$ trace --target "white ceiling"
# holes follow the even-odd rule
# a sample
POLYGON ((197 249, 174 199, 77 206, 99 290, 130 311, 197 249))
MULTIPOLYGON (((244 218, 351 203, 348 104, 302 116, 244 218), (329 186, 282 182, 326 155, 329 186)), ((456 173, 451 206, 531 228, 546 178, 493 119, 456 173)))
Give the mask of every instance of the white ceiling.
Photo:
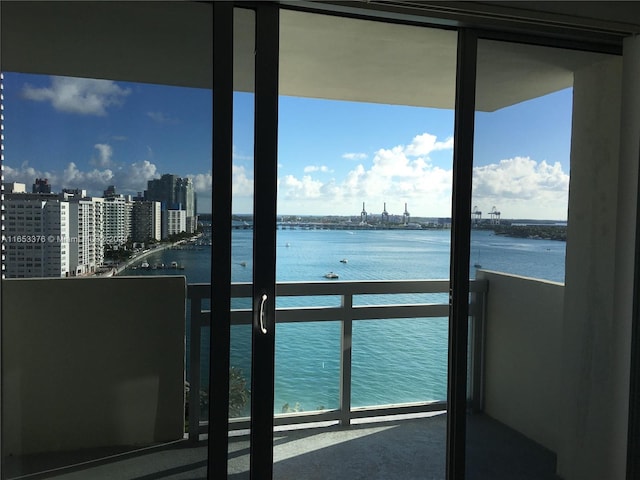
MULTIPOLYGON (((2 70, 98 78, 209 88, 212 80, 211 9, 208 4, 184 2, 10 2, 0 1, 1 66, 2 70)), ((284 95, 445 108, 453 108, 455 91, 456 33, 452 31, 290 11, 281 13, 280 56, 280 93, 284 95)), ((571 85, 573 71, 595 60, 596 56, 580 52, 492 42, 480 44, 478 55, 478 110, 492 110, 571 85)), ((240 9, 235 22, 235 77, 237 90, 251 90, 253 85, 252 62, 254 50, 253 12, 240 9)))

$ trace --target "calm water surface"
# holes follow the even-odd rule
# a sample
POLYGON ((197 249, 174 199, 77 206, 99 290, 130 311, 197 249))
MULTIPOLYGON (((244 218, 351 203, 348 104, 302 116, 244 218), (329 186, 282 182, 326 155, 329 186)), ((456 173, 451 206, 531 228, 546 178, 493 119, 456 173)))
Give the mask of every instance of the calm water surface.
MULTIPOLYGON (((332 270, 343 280, 426 279, 448 279, 449 273, 450 231, 393 231, 279 230, 277 238, 277 281, 324 281, 324 274, 332 270)), ((446 399, 447 345, 448 324, 446 318, 355 321, 353 332, 352 406, 359 406, 446 399)), ((338 407, 339 383, 340 322, 312 322, 296 324, 279 324, 276 328, 276 363, 275 414, 288 409, 305 411, 338 407)), ((565 242, 501 237, 487 231, 472 231, 471 273, 473 277, 476 263, 487 269, 560 282, 564 281, 565 242)), ((198 250, 167 250, 149 255, 146 260, 151 264, 178 262, 185 270, 125 270, 124 275, 183 274, 189 283, 209 283, 211 258, 209 247, 198 250)), ((233 233, 232 258, 232 281, 249 283, 252 278, 252 230, 240 230, 233 233)), ((234 326, 232 330, 231 363, 242 370, 250 381, 250 326, 234 326)), ((404 295, 392 303, 424 301, 447 303, 446 294, 440 295, 404 295)), ((205 337, 203 344, 202 379, 208 379, 208 341, 205 337)), ((359 303, 381 303, 390 300, 374 297, 355 299, 359 303)), ((308 305, 326 304, 331 300, 316 299, 296 300, 308 305)), ((291 305, 291 299, 279 299, 278 306, 291 305)))

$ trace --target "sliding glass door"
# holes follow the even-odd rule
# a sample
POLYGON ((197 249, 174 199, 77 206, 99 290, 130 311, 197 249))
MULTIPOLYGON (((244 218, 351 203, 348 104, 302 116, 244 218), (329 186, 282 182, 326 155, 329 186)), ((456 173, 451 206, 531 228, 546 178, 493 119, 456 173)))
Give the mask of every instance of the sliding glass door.
MULTIPOLYGON (((584 421, 579 406, 590 402, 587 392, 581 393, 580 374, 598 350, 598 341, 590 337, 590 316, 599 324, 611 299, 604 294, 598 297, 598 309, 588 316, 584 296, 592 279, 607 283, 608 268, 589 262, 584 245, 591 229, 601 230, 591 214, 593 198, 611 198, 605 186, 617 175, 601 167, 607 157, 587 140, 596 129, 604 138, 615 134, 616 102, 608 100, 606 84, 615 81, 616 59, 609 55, 561 48, 479 38, 477 45, 477 69, 475 104, 475 128, 472 177, 470 284, 484 286, 474 297, 486 296, 484 322, 469 321, 469 395, 472 401, 467 419, 466 472, 469 479, 488 479, 506 476, 522 478, 555 478, 555 474, 585 476, 588 468, 583 462, 573 462, 574 438, 567 444, 558 425, 563 423, 577 429, 584 421), (598 170, 598 179, 588 184, 586 172, 598 170), (592 98, 599 98, 599 108, 589 103, 592 98)), ((603 251, 614 250, 613 239, 605 235, 596 241, 603 251)), ((602 375, 603 386, 608 373, 602 375)))
MULTIPOLYGON (((596 260, 593 244, 610 253, 618 246, 606 232, 618 173, 615 139, 598 151, 587 138, 617 139, 617 103, 592 99, 617 98, 617 62, 603 55, 505 41, 507 36, 427 24, 426 17, 381 18, 332 2, 1 2, 2 14, 3 252, 2 307, 3 477, 16 477, 70 466, 88 478, 106 470, 124 477, 190 475, 212 478, 464 478, 484 478, 514 462, 497 454, 518 445, 515 430, 553 451, 559 443, 554 426, 556 393, 581 395, 580 367, 607 355, 599 321, 616 299, 599 295, 600 286, 615 284, 610 258, 596 260), (584 306, 584 292, 597 293, 596 316, 584 306), (563 230, 573 229, 574 247, 564 255, 563 230), (561 387, 556 365, 573 385, 561 387), (592 208, 595 193, 606 200, 592 208)), ((577 430, 583 419, 579 410, 564 416, 577 430)), ((575 458, 574 446, 562 444, 564 458, 575 458)), ((589 467, 564 463, 566 472, 589 467)), ((536 474, 535 468, 519 463, 525 474, 536 474)))
POLYGON ((214 80, 214 173, 214 216, 212 285, 211 396, 217 407, 209 411, 210 461, 209 478, 236 477, 257 479, 256 472, 271 472, 271 440, 273 416, 273 367, 275 292, 275 194, 276 190, 278 10, 272 6, 259 6, 255 9, 234 8, 227 4, 214 4, 215 23, 214 52, 216 74, 214 80), (216 143, 216 133, 222 139, 225 149, 216 143), (218 85, 224 90, 217 95, 218 85))
POLYGON ((277 292, 274 408, 274 478, 444 478, 447 384, 448 291, 451 223, 451 195, 457 31, 386 23, 282 9, 280 13, 278 200, 276 256, 277 292), (293 428, 302 422, 321 423, 322 428, 293 428))

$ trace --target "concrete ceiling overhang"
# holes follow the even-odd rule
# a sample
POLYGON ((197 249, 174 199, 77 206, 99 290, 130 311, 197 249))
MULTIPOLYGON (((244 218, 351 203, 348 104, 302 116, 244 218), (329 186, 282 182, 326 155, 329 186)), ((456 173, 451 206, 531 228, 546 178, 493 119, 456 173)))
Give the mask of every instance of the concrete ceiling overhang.
MULTIPOLYGON (((0 1, 1 68, 5 71, 97 78, 203 88, 210 88, 212 79, 212 10, 209 4, 189 2, 14 2, 0 1)), ((450 109, 454 107, 457 35, 456 31, 282 10, 280 31, 280 94, 293 96, 450 109)), ((478 89, 477 110, 493 110, 571 86, 574 71, 594 61, 594 55, 583 52, 486 41, 478 51, 478 89)), ((254 29, 252 11, 240 9, 235 21, 235 85, 238 90, 251 91, 253 87, 254 29)))

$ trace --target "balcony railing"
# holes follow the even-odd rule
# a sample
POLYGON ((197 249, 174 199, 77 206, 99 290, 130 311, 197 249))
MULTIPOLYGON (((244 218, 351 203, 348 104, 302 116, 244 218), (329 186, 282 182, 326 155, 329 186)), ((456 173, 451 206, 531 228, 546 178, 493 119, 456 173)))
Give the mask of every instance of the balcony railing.
MULTIPOLYGON (((339 405, 337 409, 279 415, 275 416, 275 425, 281 425, 312 422, 336 421, 343 425, 348 425, 352 419, 377 416, 427 412, 446 409, 446 401, 434 401, 353 408, 351 403, 352 355, 353 320, 380 320, 449 317, 448 297, 450 285, 448 280, 395 280, 381 281, 282 282, 275 285, 278 299, 285 297, 337 297, 341 300, 338 306, 296 306, 276 309, 276 323, 334 321, 341 322, 340 345, 340 384, 339 405), (412 303, 373 305, 354 304, 354 297, 365 295, 393 295, 397 294, 440 294, 446 300, 440 303, 412 303)), ((190 301, 190 341, 188 381, 190 385, 189 398, 189 438, 197 442, 200 434, 207 432, 207 422, 201 418, 200 398, 201 382, 200 368, 202 329, 211 325, 211 312, 203 309, 203 301, 210 298, 211 284, 189 284, 187 294, 190 301)), ((470 283, 470 300, 469 381, 468 388, 470 405, 481 410, 483 394, 484 307, 487 288, 487 280, 475 280, 470 283)), ((252 321, 251 309, 232 309, 230 317, 231 325, 250 325, 252 321)), ((252 283, 234 283, 231 289, 232 298, 250 300, 252 293, 252 283)), ((237 430, 248 428, 249 422, 248 418, 230 419, 230 429, 237 430)))

